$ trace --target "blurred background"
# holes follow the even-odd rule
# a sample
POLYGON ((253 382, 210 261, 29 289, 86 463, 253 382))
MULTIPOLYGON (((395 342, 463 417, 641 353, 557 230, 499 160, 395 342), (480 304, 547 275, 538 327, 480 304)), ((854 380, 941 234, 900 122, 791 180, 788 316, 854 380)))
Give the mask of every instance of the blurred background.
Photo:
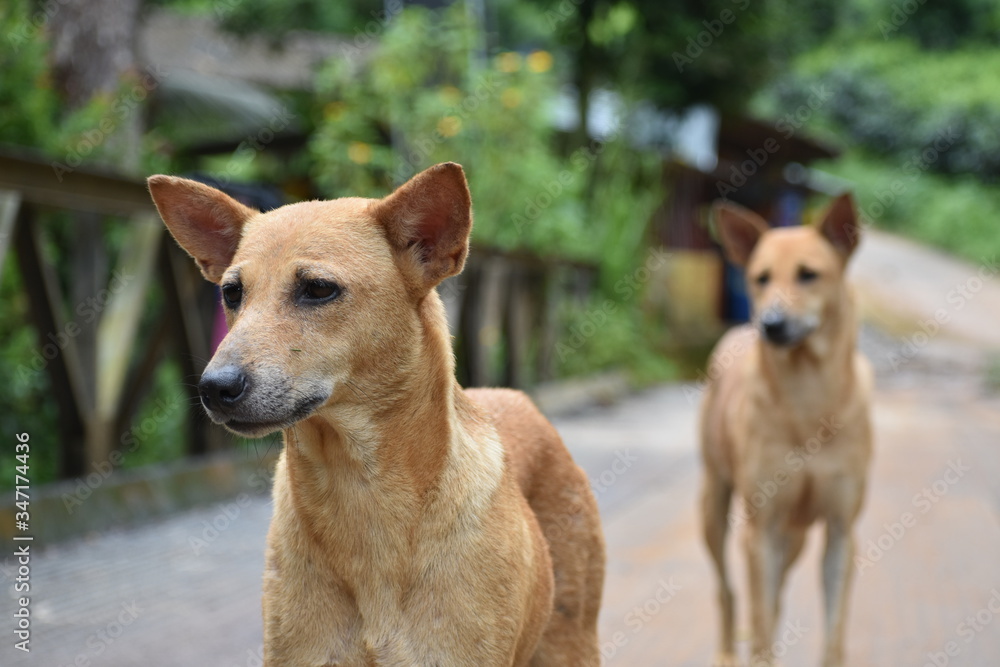
MULTIPOLYGON (((714 595, 693 512, 697 473, 694 421, 708 351, 726 327, 750 317, 741 275, 723 260, 706 211, 720 197, 751 207, 777 226, 807 223, 836 193, 855 192, 867 236, 852 268, 863 312, 862 345, 879 370, 878 447, 872 497, 861 532, 873 573, 859 577, 851 632, 852 664, 994 665, 1000 654, 1000 608, 999 455, 1000 303, 997 212, 1000 208, 1000 6, 988 0, 707 0, 427 0, 6 0, 0 9, 0 421, 0 535, 8 546, 15 534, 16 433, 30 434, 31 523, 36 583, 32 654, 0 647, 17 664, 259 664, 259 585, 272 465, 281 440, 240 441, 212 426, 199 408, 194 384, 225 331, 216 291, 165 233, 144 187, 145 176, 164 172, 202 180, 261 210, 313 197, 382 196, 422 169, 449 159, 465 166, 476 210, 472 252, 464 274, 442 285, 462 384, 515 386, 533 393, 591 477, 606 522, 611 558, 602 634, 606 661, 632 665, 706 664, 715 629, 714 595), (922 521, 899 538, 890 527, 915 508, 922 521), (958 458, 972 469, 955 484, 939 484, 958 458), (928 488, 934 497, 925 516, 914 498, 928 488)), ((815 562, 794 583, 789 614, 814 630, 787 646, 789 665, 815 663, 821 638, 815 562)), ((4 547, 2 610, 14 609, 16 564, 4 547)))

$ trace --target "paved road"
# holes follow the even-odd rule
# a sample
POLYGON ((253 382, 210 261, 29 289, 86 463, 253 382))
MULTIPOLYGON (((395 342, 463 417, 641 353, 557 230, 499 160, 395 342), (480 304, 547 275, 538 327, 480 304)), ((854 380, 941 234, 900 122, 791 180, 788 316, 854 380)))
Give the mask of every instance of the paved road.
MULTIPOLYGON (((880 370, 876 410, 876 452, 870 496, 858 531, 865 560, 859 562, 849 627, 849 666, 860 667, 947 665, 994 667, 1000 663, 1000 396, 983 381, 1000 313, 992 308, 1000 287, 988 279, 980 292, 948 324, 899 364, 906 343, 869 332, 863 342, 880 370), (990 326, 992 331, 970 342, 970 334, 990 326), (911 515, 916 523, 903 527, 903 515, 911 515)), ((242 501, 183 514, 144 528, 73 543, 37 555, 32 562, 32 653, 14 651, 11 631, 0 632, 0 665, 128 667, 192 666, 249 667, 260 664, 260 572, 270 504, 266 497, 245 497, 242 501)), ((713 582, 700 541, 694 507, 698 478, 695 423, 696 385, 660 387, 614 405, 555 420, 558 428, 597 489, 609 548, 609 564, 601 628, 607 664, 640 667, 706 666, 713 650, 716 631, 713 582)), ((859 258, 859 275, 866 294, 881 295, 883 278, 919 268, 923 277, 899 300, 908 309, 893 316, 905 333, 937 308, 955 308, 946 298, 952 284, 972 275, 977 268, 902 251, 895 240, 887 236, 859 258)), ((787 589, 784 617, 788 638, 786 666, 816 664, 821 639, 818 562, 819 534, 813 534, 787 589)), ((12 623, 13 597, 0 597, 0 626, 12 623)), ((742 589, 743 563, 733 540, 731 558, 742 589)), ((892 291, 867 305, 883 310, 893 303, 892 291)), ((745 615, 740 622, 740 636, 746 640, 745 615)))
MULTIPOLYGON (((852 606, 849 649, 851 666, 925 665, 928 653, 961 650, 948 664, 993 667, 1000 662, 1000 616, 988 608, 1000 609, 1000 486, 1000 400, 971 384, 943 395, 928 382, 882 389, 876 406, 877 450, 870 499, 858 532, 871 565, 862 563, 852 606), (918 522, 905 530, 896 526, 906 511, 918 522)), ((236 504, 188 513, 140 530, 108 535, 50 550, 33 561, 33 650, 29 657, 11 649, 10 634, 0 651, 2 665, 185 666, 255 666, 260 639, 259 588, 264 538, 270 511, 268 499, 254 496, 236 504)), ((612 406, 557 420, 557 425, 597 487, 609 548, 607 590, 601 625, 608 664, 635 666, 707 665, 715 635, 712 579, 699 538, 694 508, 697 474, 692 386, 654 389, 612 406)), ((785 619, 798 634, 785 659, 788 666, 815 664, 819 640, 818 534, 814 536, 790 582, 785 619)), ((732 558, 742 579, 741 557, 734 545, 732 558)), ((10 600, 5 598, 0 616, 9 619, 10 600)))

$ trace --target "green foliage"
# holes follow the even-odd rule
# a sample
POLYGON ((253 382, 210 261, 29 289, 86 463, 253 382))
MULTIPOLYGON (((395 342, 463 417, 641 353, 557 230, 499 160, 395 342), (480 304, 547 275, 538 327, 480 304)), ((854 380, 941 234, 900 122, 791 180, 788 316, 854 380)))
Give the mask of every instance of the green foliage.
POLYGON ((792 73, 778 80, 771 90, 770 108, 777 110, 793 108, 805 103, 817 86, 830 92, 829 100, 818 112, 830 128, 852 143, 873 151, 906 159, 922 152, 930 146, 948 144, 930 166, 933 171, 954 174, 974 174, 987 182, 1000 176, 1000 92, 995 83, 995 73, 1000 67, 1000 51, 979 48, 943 53, 927 53, 910 41, 896 41, 854 44, 848 51, 839 43, 821 48, 801 59, 792 73), (948 92, 942 95, 944 84, 948 92))
POLYGON ((997 233, 996 216, 1000 206, 1000 190, 983 184, 973 177, 951 177, 905 169, 902 163, 853 153, 837 161, 821 166, 826 170, 851 181, 856 191, 861 209, 866 219, 878 227, 899 232, 963 256, 976 263, 1000 255, 1000 237, 997 233))
MULTIPOLYGON (((616 281, 633 271, 642 259, 647 221, 662 195, 659 185, 660 156, 639 154, 622 140, 593 143, 561 156, 551 118, 556 88, 551 54, 541 50, 528 55, 506 51, 486 60, 478 57, 467 15, 460 5, 439 13, 414 6, 396 17, 360 73, 351 61, 332 61, 320 74, 318 87, 323 97, 323 115, 310 146, 316 165, 315 173, 327 196, 381 196, 418 171, 442 161, 457 161, 466 168, 475 210, 474 243, 592 262, 600 266, 602 292, 611 295, 616 281)), ((562 373, 578 374, 616 365, 653 368, 637 303, 627 303, 602 326, 599 345, 589 341, 559 364, 562 373)), ((628 16, 618 16, 607 29, 612 32, 628 26, 628 16)), ((580 314, 575 311, 564 315, 570 323, 580 314)))
MULTIPOLYGON (((49 377, 45 371, 47 360, 38 352, 45 341, 39 340, 33 328, 26 326, 28 303, 27 295, 21 285, 16 259, 12 250, 8 255, 0 282, 0 342, 0 376, 5 379, 0 385, 0 431, 10 440, 16 433, 28 433, 30 437, 30 477, 34 483, 55 479, 57 470, 58 434, 53 426, 59 422, 55 403, 52 399, 49 377)), ((15 451, 13 445, 0 448, 0 488, 11 488, 14 484, 15 451)))
POLYGON ((517 53, 503 53, 485 62, 478 62, 465 12, 458 6, 440 13, 418 8, 407 9, 396 18, 372 55, 364 75, 357 74, 350 61, 335 60, 321 73, 319 88, 325 100, 324 118, 311 142, 318 180, 327 195, 381 196, 414 173, 442 161, 457 161, 466 169, 476 211, 475 240, 508 249, 518 248, 583 258, 595 257, 594 230, 587 225, 582 196, 593 161, 582 152, 566 162, 556 154, 548 110, 553 100, 552 57, 546 52, 535 52, 525 57, 517 53))
POLYGON ((102 161, 118 165, 120 156, 115 154, 129 149, 109 140, 122 125, 121 110, 126 109, 130 113, 142 113, 137 105, 125 106, 126 96, 138 85, 136 81, 122 80, 119 90, 112 94, 97 95, 81 108, 68 110, 53 85, 49 62, 49 43, 45 28, 45 11, 27 0, 14 0, 0 7, 0 24, 4 29, 5 44, 0 53, 0 143, 37 150, 51 156, 53 160, 76 168, 81 162, 102 161))
MULTIPOLYGON (((211 3, 214 11, 221 20, 222 27, 240 35, 263 34, 279 39, 290 30, 327 31, 348 34, 363 34, 368 23, 380 24, 384 21, 386 7, 382 0, 354 0, 350 2, 331 2, 327 0, 216 0, 211 3)), ((401 0, 389 0, 389 14, 395 13, 402 5, 401 0)))
POLYGON ((0 24, 4 29, 5 45, 0 50, 0 118, 0 142, 26 146, 43 146, 55 129, 58 110, 58 100, 53 90, 46 61, 48 45, 41 30, 32 22, 31 5, 27 0, 13 0, 0 6, 0 24))
POLYGON ((678 367, 672 360, 655 350, 648 342, 658 337, 663 333, 649 330, 652 325, 637 304, 618 299, 610 299, 600 293, 584 305, 567 305, 561 314, 564 332, 555 349, 557 373, 563 377, 582 376, 605 370, 618 369, 626 370, 637 385, 643 385, 677 379, 678 367))
POLYGON ((698 103, 713 103, 728 111, 739 111, 749 96, 791 58, 831 30, 838 5, 831 0, 809 0, 805 2, 774 0, 581 0, 574 2, 548 0, 540 4, 544 9, 544 21, 573 60, 575 83, 597 87, 623 88, 662 107, 678 108, 698 103))

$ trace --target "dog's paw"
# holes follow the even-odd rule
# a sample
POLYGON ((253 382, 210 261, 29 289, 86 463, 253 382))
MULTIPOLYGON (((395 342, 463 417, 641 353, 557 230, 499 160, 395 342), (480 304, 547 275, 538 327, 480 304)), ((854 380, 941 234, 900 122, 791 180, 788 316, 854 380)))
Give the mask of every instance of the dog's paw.
POLYGON ((735 654, 726 652, 719 652, 714 658, 711 663, 710 667, 741 667, 741 663, 735 654))

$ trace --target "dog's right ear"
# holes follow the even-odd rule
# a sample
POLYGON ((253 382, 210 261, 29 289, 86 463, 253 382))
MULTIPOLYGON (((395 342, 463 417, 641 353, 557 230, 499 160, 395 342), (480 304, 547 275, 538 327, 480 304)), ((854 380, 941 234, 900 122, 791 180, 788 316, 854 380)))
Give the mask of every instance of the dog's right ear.
POLYGON ((455 163, 441 163, 419 173, 375 205, 374 214, 383 226, 387 237, 397 256, 399 264, 411 285, 414 294, 421 297, 446 278, 461 272, 468 252, 472 221, 471 198, 462 166, 455 163))
POLYGON ((761 236, 769 230, 769 225, 763 218, 746 208, 727 202, 715 202, 712 208, 712 217, 715 222, 720 242, 729 261, 738 266, 744 267, 761 236))
POLYGON ((241 238, 243 226, 247 220, 258 213, 216 189, 192 180, 162 175, 155 175, 148 178, 147 183, 156 208, 171 234, 182 248, 190 254, 208 280, 218 284, 224 272, 231 263, 241 238))

